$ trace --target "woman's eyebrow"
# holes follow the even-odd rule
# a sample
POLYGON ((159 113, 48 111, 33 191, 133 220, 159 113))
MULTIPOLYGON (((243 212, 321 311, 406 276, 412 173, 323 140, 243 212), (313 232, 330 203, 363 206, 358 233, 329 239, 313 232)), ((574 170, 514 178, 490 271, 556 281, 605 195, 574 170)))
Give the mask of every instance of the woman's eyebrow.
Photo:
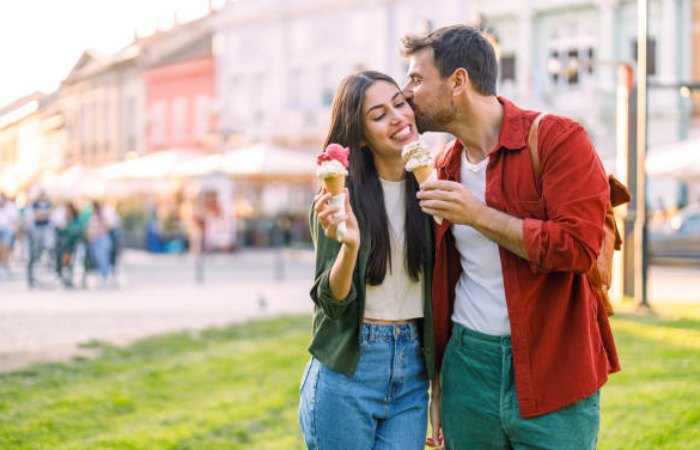
MULTIPOLYGON (((366 114, 370 113, 372 110, 383 107, 383 104, 377 104, 379 105, 375 105, 369 108, 368 109, 366 114)), ((402 93, 399 91, 398 91, 391 97, 390 102, 393 102, 397 96, 398 96, 402 93)))

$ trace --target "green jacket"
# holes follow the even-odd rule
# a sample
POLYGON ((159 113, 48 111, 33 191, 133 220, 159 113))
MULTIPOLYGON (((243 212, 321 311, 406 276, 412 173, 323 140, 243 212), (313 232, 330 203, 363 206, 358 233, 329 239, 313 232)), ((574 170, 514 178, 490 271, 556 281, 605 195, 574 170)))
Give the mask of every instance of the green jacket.
MULTIPOLYGON (((360 358, 360 334, 364 316, 366 291, 366 283, 365 276, 369 255, 370 244, 368 235, 361 230, 361 244, 349 294, 343 301, 338 301, 333 298, 329 285, 330 272, 339 252, 341 244, 326 237, 312 207, 310 215, 310 228, 316 256, 315 282, 309 294, 315 303, 311 344, 308 349, 310 353, 326 366, 349 377, 353 375, 360 358)), ((433 239, 431 217, 425 216, 425 228, 428 256, 424 265, 422 279, 424 303, 424 318, 421 322, 422 348, 428 375, 432 380, 435 370, 435 360, 431 294, 433 259, 433 239)), ((360 213, 353 205, 353 212, 360 213)))

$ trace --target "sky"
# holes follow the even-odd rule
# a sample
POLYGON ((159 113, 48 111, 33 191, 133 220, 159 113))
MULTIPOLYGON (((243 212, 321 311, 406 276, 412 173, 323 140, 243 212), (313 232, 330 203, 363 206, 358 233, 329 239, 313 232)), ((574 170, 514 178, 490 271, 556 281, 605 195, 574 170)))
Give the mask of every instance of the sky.
MULTIPOLYGON (((192 19, 205 13, 209 4, 206 0, 11 0, 0 2, 0 109, 14 100, 38 90, 49 93, 56 89, 78 60, 84 49, 93 48, 109 54, 129 44, 136 32, 144 36, 159 27, 165 29, 172 25, 176 11, 180 22, 192 19)), ((214 1, 216 6, 222 1, 214 1)))

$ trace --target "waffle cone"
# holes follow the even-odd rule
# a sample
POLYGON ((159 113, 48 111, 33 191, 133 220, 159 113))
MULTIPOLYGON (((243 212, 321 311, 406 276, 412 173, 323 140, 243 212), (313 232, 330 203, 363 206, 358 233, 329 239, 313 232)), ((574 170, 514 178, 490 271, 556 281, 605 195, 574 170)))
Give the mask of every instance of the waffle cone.
POLYGON ((423 165, 425 166, 420 166, 414 169, 413 172, 414 175, 419 184, 419 185, 425 182, 429 178, 431 173, 433 169, 430 165, 423 165))
POLYGON ((345 175, 340 175, 323 179, 324 186, 329 193, 334 196, 340 194, 343 190, 345 186, 345 175))

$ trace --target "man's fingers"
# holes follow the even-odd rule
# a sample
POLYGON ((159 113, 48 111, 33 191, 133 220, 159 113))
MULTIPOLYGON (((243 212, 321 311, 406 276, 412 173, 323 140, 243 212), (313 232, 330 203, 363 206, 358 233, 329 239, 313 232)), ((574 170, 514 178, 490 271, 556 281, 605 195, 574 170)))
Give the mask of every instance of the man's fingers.
POLYGON ((445 180, 428 180, 420 185, 421 191, 427 191, 438 190, 451 191, 456 189, 461 186, 461 184, 453 181, 445 180))
POLYGON ((455 203, 446 199, 424 199, 419 202, 419 205, 424 212, 431 213, 436 213, 448 211, 453 207, 455 203))

